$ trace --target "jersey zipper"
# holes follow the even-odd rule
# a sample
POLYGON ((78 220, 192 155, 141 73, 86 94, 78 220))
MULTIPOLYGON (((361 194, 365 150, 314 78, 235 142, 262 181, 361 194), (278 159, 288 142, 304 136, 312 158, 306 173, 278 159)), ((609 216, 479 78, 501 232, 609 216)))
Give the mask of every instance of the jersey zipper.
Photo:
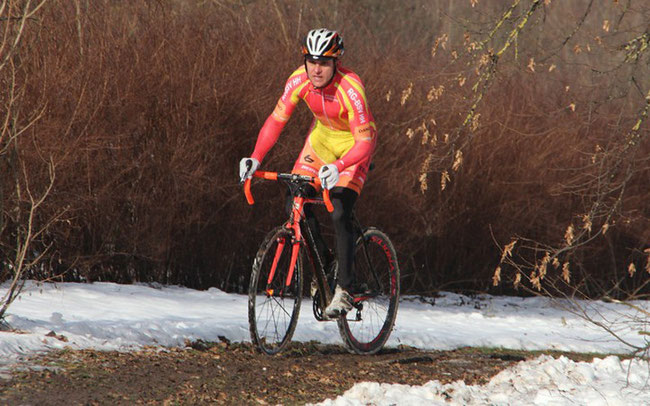
POLYGON ((323 113, 325 117, 326 118, 330 129, 334 129, 333 125, 332 125, 327 113, 325 106, 325 102, 324 93, 321 89, 321 96, 323 113))

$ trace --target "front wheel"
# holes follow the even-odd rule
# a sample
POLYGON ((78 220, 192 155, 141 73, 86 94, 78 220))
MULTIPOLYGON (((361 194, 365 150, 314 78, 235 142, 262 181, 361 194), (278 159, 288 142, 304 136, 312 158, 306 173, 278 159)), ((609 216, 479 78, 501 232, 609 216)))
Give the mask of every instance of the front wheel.
POLYGON ((375 228, 368 228, 357 241, 355 250, 354 271, 357 289, 353 292, 354 306, 352 310, 338 319, 338 325, 341 336, 350 350, 359 354, 373 354, 381 349, 390 336, 396 318, 399 300, 400 284, 400 273, 395 250, 387 235, 375 228))
POLYGON ((278 353, 290 342, 298 321, 302 294, 302 265, 301 250, 298 250, 292 275, 289 276, 291 264, 293 245, 293 231, 279 226, 268 234, 259 249, 253 265, 249 287, 248 310, 249 326, 252 342, 263 352, 270 355, 278 353))

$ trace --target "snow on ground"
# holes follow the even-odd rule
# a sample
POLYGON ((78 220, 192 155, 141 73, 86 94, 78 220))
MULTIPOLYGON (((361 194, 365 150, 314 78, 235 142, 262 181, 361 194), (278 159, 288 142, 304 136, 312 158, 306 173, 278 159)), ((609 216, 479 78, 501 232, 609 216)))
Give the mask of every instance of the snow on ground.
MULTIPOLYGON (((535 360, 521 363, 500 373, 484 386, 468 386, 461 382, 443 385, 436 381, 417 387, 371 383, 357 384, 344 395, 325 404, 345 405, 370 404, 493 404, 497 405, 518 404, 650 405, 650 367, 645 362, 623 360, 606 354, 630 352, 630 347, 567 309, 576 309, 570 302, 543 298, 500 297, 485 295, 473 298, 449 293, 435 299, 402 298, 395 328, 386 346, 406 345, 426 349, 451 349, 467 346, 482 346, 529 350, 547 349, 602 353, 603 357, 587 363, 543 356, 535 360)), ((249 341, 246 295, 230 294, 214 289, 199 291, 175 286, 121 285, 110 283, 78 284, 40 284, 29 282, 20 298, 10 306, 6 322, 21 333, 0 332, 0 373, 26 356, 36 352, 68 347, 76 349, 127 350, 151 345, 182 346, 188 340, 218 340, 219 335, 233 341, 249 341)), ((630 344, 643 347, 648 345, 648 337, 638 331, 650 331, 650 320, 640 312, 623 305, 598 302, 577 302, 589 317, 613 330, 620 338, 630 344)), ((293 340, 342 344, 335 322, 316 322, 311 311, 311 301, 305 299, 293 340)), ((650 310, 650 302, 634 302, 640 309, 650 310)), ((6 292, 6 286, 0 286, 0 299, 6 292)))
POLYGON ((621 361, 617 356, 609 356, 603 359, 597 358, 591 363, 572 361, 563 356, 556 360, 549 356, 541 356, 534 360, 520 363, 499 373, 486 385, 466 385, 461 381, 443 385, 437 381, 431 381, 421 386, 414 386, 365 382, 354 386, 343 395, 334 400, 326 400, 320 405, 429 405, 433 406, 468 405, 572 405, 596 406, 601 405, 649 405, 650 401, 648 364, 639 360, 621 361))

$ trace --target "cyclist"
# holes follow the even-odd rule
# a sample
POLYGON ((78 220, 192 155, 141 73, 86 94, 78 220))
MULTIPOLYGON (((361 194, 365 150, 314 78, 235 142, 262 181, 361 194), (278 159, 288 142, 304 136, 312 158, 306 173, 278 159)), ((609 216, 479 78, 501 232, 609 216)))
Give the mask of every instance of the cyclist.
MULTIPOLYGON (((322 186, 329 190, 334 209, 332 217, 336 235, 336 251, 338 263, 338 277, 334 295, 330 304, 325 310, 327 317, 334 318, 352 309, 353 270, 355 241, 353 233, 352 212, 355 203, 363 187, 376 141, 376 125, 367 104, 364 86, 358 75, 341 65, 339 59, 344 53, 343 38, 335 31, 322 28, 309 31, 301 45, 305 63, 294 71, 287 80, 282 95, 261 129, 252 156, 240 160, 240 179, 250 178, 275 143, 300 99, 304 100, 314 116, 305 144, 291 172, 319 178, 322 186)), ((323 244, 314 214, 305 206, 305 213, 327 267, 333 262, 323 244)))

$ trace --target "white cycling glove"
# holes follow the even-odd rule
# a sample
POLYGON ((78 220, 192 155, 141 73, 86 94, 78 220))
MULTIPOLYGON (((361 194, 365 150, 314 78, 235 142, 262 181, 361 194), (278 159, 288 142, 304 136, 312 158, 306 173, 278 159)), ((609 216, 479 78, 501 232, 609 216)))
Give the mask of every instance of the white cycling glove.
POLYGON ((321 167, 318 174, 322 187, 329 190, 335 186, 339 179, 339 171, 335 164, 329 164, 321 167))
POLYGON ((239 169, 240 181, 243 181, 247 179, 252 177, 252 176, 257 169, 259 167, 260 163, 257 159, 253 158, 242 158, 239 165, 239 169))

